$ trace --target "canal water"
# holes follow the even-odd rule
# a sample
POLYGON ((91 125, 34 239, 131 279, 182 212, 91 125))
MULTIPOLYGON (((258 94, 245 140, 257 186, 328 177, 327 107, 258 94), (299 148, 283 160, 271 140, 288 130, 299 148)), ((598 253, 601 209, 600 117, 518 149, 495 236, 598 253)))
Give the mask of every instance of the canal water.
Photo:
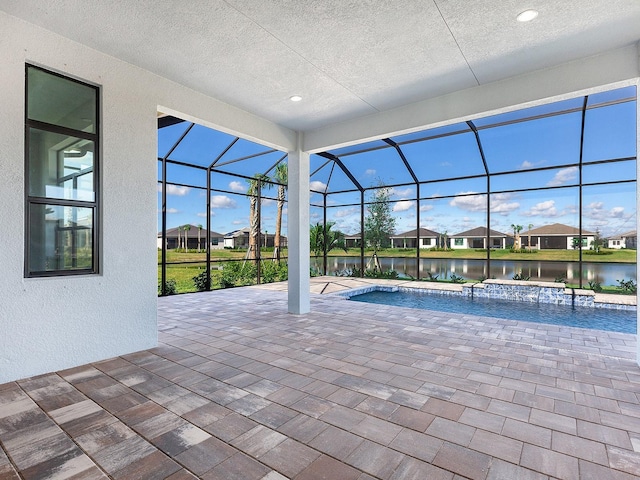
MULTIPOLYGON (((553 281, 560 278, 565 279, 567 283, 578 284, 580 275, 578 262, 491 260, 491 273, 487 272, 485 260, 461 259, 441 259, 421 258, 420 263, 420 278, 428 278, 430 273, 434 276, 438 275, 438 280, 446 280, 453 274, 469 280, 476 280, 481 278, 512 279, 514 275, 519 274, 532 280, 553 281)), ((587 285, 589 281, 596 281, 603 285, 618 285, 617 280, 632 280, 637 283, 636 265, 625 263, 599 263, 583 262, 583 284, 587 285)), ((416 264, 416 258, 380 257, 379 262, 383 271, 394 270, 401 276, 417 277, 416 264)), ((336 275, 347 270, 360 266, 360 257, 346 257, 342 256, 327 258, 327 274, 336 275)), ((311 258, 311 265, 322 272, 322 258, 311 258)), ((365 264, 372 259, 369 255, 365 260, 365 264)))

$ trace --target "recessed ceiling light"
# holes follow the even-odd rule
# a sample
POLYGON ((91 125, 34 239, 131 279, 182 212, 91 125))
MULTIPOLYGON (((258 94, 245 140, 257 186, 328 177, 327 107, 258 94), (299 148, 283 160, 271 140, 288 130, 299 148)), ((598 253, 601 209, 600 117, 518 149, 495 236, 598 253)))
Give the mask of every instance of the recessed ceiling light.
POLYGON ((538 15, 538 11, 531 9, 522 12, 516 17, 517 21, 522 22, 527 22, 531 21, 537 17, 538 15))
POLYGON ((298 95, 294 95, 290 97, 290 100, 293 102, 298 102, 302 100, 302 96, 298 95))

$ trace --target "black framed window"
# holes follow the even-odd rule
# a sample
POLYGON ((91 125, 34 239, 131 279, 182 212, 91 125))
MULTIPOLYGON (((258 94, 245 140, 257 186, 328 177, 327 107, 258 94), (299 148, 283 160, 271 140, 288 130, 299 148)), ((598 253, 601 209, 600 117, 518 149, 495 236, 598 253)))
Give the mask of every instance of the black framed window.
POLYGON ((25 276, 32 277, 98 273, 98 239, 99 193, 98 189, 99 115, 99 91, 97 87, 27 64, 26 72, 25 144, 26 170, 26 209, 25 276))

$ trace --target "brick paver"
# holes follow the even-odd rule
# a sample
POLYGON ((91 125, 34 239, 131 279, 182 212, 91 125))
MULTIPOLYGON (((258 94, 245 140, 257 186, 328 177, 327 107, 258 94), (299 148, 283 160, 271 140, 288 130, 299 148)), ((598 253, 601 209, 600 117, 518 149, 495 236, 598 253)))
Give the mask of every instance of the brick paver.
MULTIPOLYGON (((519 479, 528 480, 596 478, 627 479, 640 477, 640 370, 634 360, 635 336, 521 322, 363 304, 325 295, 313 295, 311 314, 288 315, 282 284, 159 298, 159 344, 157 348, 0 386, 0 478, 141 478, 253 480, 378 479, 519 479)), ((314 289, 330 291, 375 282, 368 279, 314 279, 314 289)))

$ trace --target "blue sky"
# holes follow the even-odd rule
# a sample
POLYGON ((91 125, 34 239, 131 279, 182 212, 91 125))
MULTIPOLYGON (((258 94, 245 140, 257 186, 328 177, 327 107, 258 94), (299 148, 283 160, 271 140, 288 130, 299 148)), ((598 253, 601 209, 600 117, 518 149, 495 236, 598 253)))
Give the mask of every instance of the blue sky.
MULTIPOLYGON (((577 227, 579 223, 579 188, 570 186, 579 183, 579 168, 569 165, 579 162, 583 97, 475 121, 491 178, 491 192, 491 206, 491 228, 506 233, 511 231, 511 224, 534 228, 553 223, 561 223, 577 227), (576 112, 482 129, 486 125, 570 109, 576 112), (513 191, 530 188, 542 188, 533 192, 513 191)), ((416 176, 431 181, 420 186, 420 202, 416 202, 416 188, 409 172, 393 148, 379 140, 365 145, 374 150, 352 155, 363 146, 348 147, 331 152, 339 157, 361 185, 366 189, 380 184, 405 184, 391 189, 392 207, 398 233, 415 228, 419 208, 421 226, 437 231, 452 234, 486 224, 486 191, 486 177, 444 181, 437 180, 485 174, 485 170, 475 136, 464 123, 430 130, 432 136, 467 130, 463 133, 435 138, 421 142, 412 142, 419 134, 410 134, 392 138, 401 148, 416 176)), ((587 184, 636 179, 635 160, 601 164, 595 163, 603 160, 636 157, 635 101, 587 109, 583 150, 583 228, 610 236, 634 230, 636 225, 635 184, 593 185, 587 184)), ((328 217, 344 233, 357 233, 360 228, 359 192, 335 193, 354 188, 353 184, 341 170, 323 157, 311 155, 311 172, 316 172, 310 180, 312 190, 328 191, 328 217)), ((206 187, 206 172, 170 164, 167 179, 190 186, 170 185, 167 190, 168 228, 185 223, 206 225, 206 192, 196 187, 206 187)), ((242 194, 247 191, 247 180, 224 173, 213 173, 211 182, 214 190, 211 199, 212 230, 222 233, 249 226, 249 201, 242 194)), ((269 171, 284 155, 244 140, 239 140, 215 164, 220 171, 250 176, 269 171), (241 157, 245 160, 225 163, 241 157)), ((208 166, 230 145, 234 137, 196 125, 169 158, 208 166)), ((276 191, 273 187, 262 202, 262 232, 275 230, 276 191)), ((159 130, 159 156, 165 155, 186 129, 186 123, 159 130)), ((635 87, 590 96, 588 106, 635 95, 635 87)), ((322 201, 322 194, 311 193, 311 222, 322 221, 322 201)), ((285 205, 284 234, 287 226, 285 205)))

